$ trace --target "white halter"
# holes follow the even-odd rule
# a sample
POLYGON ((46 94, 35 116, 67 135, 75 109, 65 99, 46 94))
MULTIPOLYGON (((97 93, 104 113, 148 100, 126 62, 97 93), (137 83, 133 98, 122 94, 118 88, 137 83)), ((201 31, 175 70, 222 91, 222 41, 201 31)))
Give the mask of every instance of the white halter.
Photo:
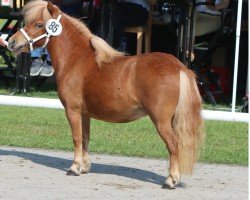
MULTIPOLYGON (((30 48, 30 52, 31 51, 34 49, 33 46, 34 43, 39 40, 46 37, 46 39, 44 45, 42 46, 43 48, 48 44, 49 40, 49 39, 51 35, 50 32, 49 34, 46 27, 46 33, 43 34, 33 39, 30 38, 23 28, 20 29, 21 32, 27 40, 29 44, 30 48)), ((56 20, 58 22, 59 22, 61 18, 61 14, 60 13, 56 20)), ((46 24, 47 26, 47 23, 46 24)))

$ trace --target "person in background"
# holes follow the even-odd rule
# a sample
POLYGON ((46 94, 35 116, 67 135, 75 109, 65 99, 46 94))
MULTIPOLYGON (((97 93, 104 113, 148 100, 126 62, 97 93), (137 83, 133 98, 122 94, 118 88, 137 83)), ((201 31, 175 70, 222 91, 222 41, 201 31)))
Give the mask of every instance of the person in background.
MULTIPOLYGON (((216 31, 220 29, 221 27, 221 14, 223 14, 219 11, 228 7, 230 0, 216 0, 214 4, 215 5, 201 5, 197 6, 196 11, 194 17, 193 35, 192 42, 192 49, 193 49, 195 41, 195 37, 200 36, 202 36, 216 31)), ((204 1, 206 0, 198 0, 197 3, 199 2, 203 2, 212 3, 212 1, 210 0, 204 1)), ((194 60, 194 55, 192 51, 191 56, 191 61, 194 60)), ((186 52, 187 54, 188 56, 188 52, 186 52)))
POLYGON ((30 76, 38 76, 49 77, 53 75, 54 73, 54 69, 53 69, 49 55, 47 51, 47 49, 42 48, 38 48, 31 51, 31 59, 33 60, 31 65, 30 72, 30 76), (45 56, 45 61, 42 60, 42 57, 45 56))
MULTIPOLYGON (((218 30, 221 26, 221 14, 220 10, 227 8, 230 0, 216 0, 214 5, 203 5, 197 6, 195 16, 194 31, 195 29, 195 36, 200 36, 208 34, 218 30)), ((199 0, 196 2, 204 2, 204 0, 199 0)), ((211 1, 207 1, 208 3, 211 1)))
POLYGON ((116 9, 114 15, 114 47, 119 50, 125 52, 126 50, 126 40, 125 36, 124 31, 123 31, 125 27, 141 26, 145 24, 147 21, 149 15, 149 11, 150 7, 149 2, 146 0, 118 0, 116 4, 116 9))

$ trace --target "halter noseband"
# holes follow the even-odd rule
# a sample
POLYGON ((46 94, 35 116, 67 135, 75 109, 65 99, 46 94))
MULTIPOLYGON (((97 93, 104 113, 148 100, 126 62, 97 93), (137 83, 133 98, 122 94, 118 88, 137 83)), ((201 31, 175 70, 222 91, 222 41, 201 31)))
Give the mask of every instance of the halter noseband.
MULTIPOLYGON (((46 33, 43 34, 33 39, 31 39, 23 28, 20 29, 21 32, 24 36, 28 42, 29 44, 30 50, 31 52, 34 48, 33 49, 33 44, 39 40, 46 37, 46 39, 44 45, 42 46, 43 48, 48 44, 50 36, 51 36, 51 33, 50 35, 46 29, 46 33)), ((56 20, 58 22, 59 22, 61 18, 61 14, 60 13, 56 20)))

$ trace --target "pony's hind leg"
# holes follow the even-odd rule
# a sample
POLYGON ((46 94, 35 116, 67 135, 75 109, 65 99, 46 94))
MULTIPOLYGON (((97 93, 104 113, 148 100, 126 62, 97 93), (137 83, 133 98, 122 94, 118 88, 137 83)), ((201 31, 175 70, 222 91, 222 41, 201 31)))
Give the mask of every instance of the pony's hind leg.
POLYGON ((70 124, 72 132, 73 141, 74 145, 74 160, 72 165, 67 173, 67 175, 78 175, 83 172, 84 168, 83 159, 83 154, 82 149, 83 151, 82 144, 83 139, 82 132, 82 117, 80 112, 66 108, 66 115, 70 124))
POLYGON ((171 117, 167 118, 163 117, 166 119, 164 120, 153 120, 154 123, 159 134, 165 143, 167 148, 169 152, 170 161, 169 168, 169 175, 166 179, 165 184, 164 182, 163 188, 167 188, 172 189, 179 183, 180 179, 180 175, 178 165, 178 138, 174 132, 171 125, 171 117))

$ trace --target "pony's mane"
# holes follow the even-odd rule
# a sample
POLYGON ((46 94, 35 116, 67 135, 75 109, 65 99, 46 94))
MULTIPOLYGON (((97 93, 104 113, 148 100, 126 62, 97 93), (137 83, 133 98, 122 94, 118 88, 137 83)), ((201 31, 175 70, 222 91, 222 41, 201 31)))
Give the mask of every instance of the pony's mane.
MULTIPOLYGON (((119 57, 124 56, 124 53, 120 52, 116 50, 110 46, 102 39, 92 34, 90 30, 87 28, 83 22, 79 20, 64 14, 68 21, 74 25, 85 37, 89 38, 91 44, 95 50, 96 61, 99 67, 101 66, 103 62, 108 63, 112 61, 116 58, 119 57)), ((48 2, 43 0, 32 0, 23 7, 23 13, 24 19, 26 23, 32 23, 39 19, 41 19, 45 22, 50 19, 52 18, 52 17, 47 8, 47 6, 48 2)))
POLYGON ((99 67, 100 67, 103 62, 106 63, 108 63, 112 61, 116 58, 121 57, 125 55, 123 52, 120 52, 116 50, 107 44, 104 40, 99 37, 93 35, 90 40, 91 43, 95 50, 96 57, 96 61, 99 67))

